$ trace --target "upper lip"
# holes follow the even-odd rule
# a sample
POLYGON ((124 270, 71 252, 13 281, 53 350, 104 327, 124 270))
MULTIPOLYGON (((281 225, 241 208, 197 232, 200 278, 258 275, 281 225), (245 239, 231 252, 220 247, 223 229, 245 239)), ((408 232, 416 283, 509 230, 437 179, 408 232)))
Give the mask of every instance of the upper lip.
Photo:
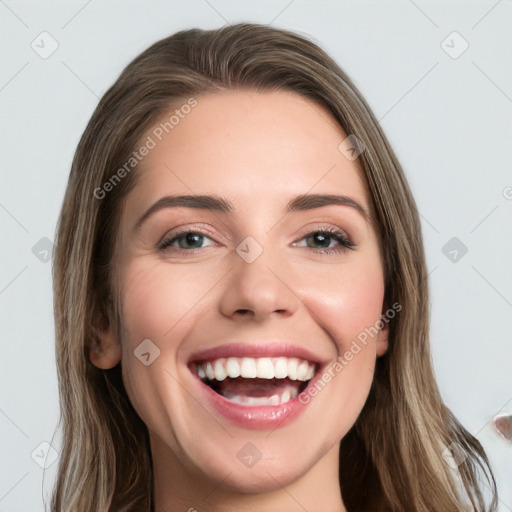
POLYGON ((189 357, 189 363, 195 363, 230 357, 249 357, 253 358, 274 357, 281 357, 296 358, 309 361, 318 365, 324 364, 326 360, 313 353, 307 349, 286 341, 273 341, 259 341, 258 343, 248 342, 233 342, 206 349, 202 349, 195 352, 189 357))

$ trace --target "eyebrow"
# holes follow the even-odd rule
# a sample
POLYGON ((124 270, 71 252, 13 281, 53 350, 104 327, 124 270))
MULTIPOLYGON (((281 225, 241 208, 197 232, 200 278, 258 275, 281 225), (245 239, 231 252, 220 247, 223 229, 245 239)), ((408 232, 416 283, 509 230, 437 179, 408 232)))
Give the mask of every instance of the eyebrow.
MULTIPOLYGON (((177 207, 183 207, 214 211, 221 213, 233 213, 235 209, 232 203, 228 200, 220 196, 212 195, 175 195, 163 197, 154 203, 139 219, 135 224, 134 229, 138 229, 150 216, 163 209, 177 207)), ((370 221, 370 215, 369 211, 352 198, 345 195, 321 194, 304 194, 292 198, 287 204, 285 208, 285 214, 302 211, 333 205, 347 206, 352 208, 358 212, 368 224, 370 221)))

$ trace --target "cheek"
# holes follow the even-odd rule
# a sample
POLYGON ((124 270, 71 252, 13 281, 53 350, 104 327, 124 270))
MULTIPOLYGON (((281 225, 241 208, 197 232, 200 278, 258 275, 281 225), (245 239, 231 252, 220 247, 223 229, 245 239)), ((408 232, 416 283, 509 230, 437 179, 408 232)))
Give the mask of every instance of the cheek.
POLYGON ((139 413, 136 403, 150 396, 156 398, 164 390, 171 391, 176 384, 172 377, 176 375, 177 367, 176 357, 181 340, 193 316, 191 312, 200 300, 208 283, 192 278, 189 273, 171 269, 167 264, 149 262, 146 258, 142 257, 132 261, 124 270, 121 280, 124 285, 121 290, 122 342, 122 364, 128 393, 139 413))
MULTIPOLYGON (((379 266, 369 264, 365 265, 358 263, 335 268, 323 269, 317 273, 311 274, 310 280, 304 287, 302 295, 305 303, 316 320, 334 340, 339 355, 350 349, 351 343, 359 337, 364 337, 364 333, 372 330, 382 314, 384 293, 384 282, 382 272, 379 266)), ((372 336, 368 336, 368 346, 371 345, 372 336)), ((367 345, 362 344, 362 349, 367 345)))
POLYGON ((167 347, 174 339, 179 340, 178 332, 181 326, 187 324, 187 317, 205 294, 213 285, 216 278, 215 274, 206 270, 201 270, 201 279, 193 269, 171 268, 170 265, 160 262, 149 264, 142 257, 139 261, 135 261, 126 269, 122 278, 126 284, 122 291, 121 297, 122 303, 122 314, 125 332, 132 344, 137 344, 146 338, 153 339, 157 342, 165 340, 167 347))
MULTIPOLYGON (((337 438, 343 437, 355 421, 365 402, 372 383, 376 357, 376 326, 381 316, 383 308, 384 282, 381 266, 374 263, 375 259, 368 254, 367 261, 357 260, 335 267, 321 268, 309 273, 308 281, 304 282, 301 294, 304 303, 317 324, 321 326, 335 347, 336 354, 322 376, 323 383, 318 386, 319 403, 327 425, 335 429, 337 438), (330 406, 326 406, 323 400, 328 394, 330 406), (329 391, 324 395, 324 385, 329 391)), ((325 439, 330 438, 326 432, 325 439)))

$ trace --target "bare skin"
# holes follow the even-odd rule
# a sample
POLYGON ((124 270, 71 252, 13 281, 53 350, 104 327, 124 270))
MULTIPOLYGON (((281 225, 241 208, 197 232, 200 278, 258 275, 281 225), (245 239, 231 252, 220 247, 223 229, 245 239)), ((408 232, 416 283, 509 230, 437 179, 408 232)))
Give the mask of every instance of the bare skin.
POLYGON ((353 425, 366 400, 371 385, 376 358, 387 351, 387 328, 381 328, 311 401, 298 417, 271 431, 238 426, 207 404, 187 363, 194 352, 234 341, 258 344, 276 338, 311 351, 329 367, 349 350, 359 334, 376 323, 384 310, 384 278, 375 226, 354 206, 336 204, 285 213, 285 207, 292 198, 305 194, 334 194, 347 196, 369 212, 369 197, 356 163, 347 159, 337 148, 346 136, 326 110, 294 93, 239 91, 197 96, 198 105, 146 156, 135 172, 140 173, 137 186, 129 193, 121 219, 115 263, 118 269, 123 329, 119 340, 112 323, 103 333, 101 351, 90 350, 91 362, 102 369, 111 368, 121 361, 125 386, 134 406, 150 432, 154 471, 156 512, 199 511, 346 511, 338 484, 339 442, 353 425), (177 206, 157 210, 136 228, 138 219, 157 201, 167 195, 218 195, 232 203, 233 213, 177 206), (146 367, 133 352, 147 338, 161 351, 158 357, 146 367), (257 447, 262 458, 250 468, 237 455, 248 442, 257 447), (321 246, 314 234, 326 229, 339 229, 354 247, 344 247, 332 233, 321 246), (249 250, 264 250, 250 263, 235 250, 249 236, 256 242, 249 250), (202 234, 191 249, 176 237, 182 231, 202 234), (164 238, 172 242, 163 250, 158 246, 164 238))

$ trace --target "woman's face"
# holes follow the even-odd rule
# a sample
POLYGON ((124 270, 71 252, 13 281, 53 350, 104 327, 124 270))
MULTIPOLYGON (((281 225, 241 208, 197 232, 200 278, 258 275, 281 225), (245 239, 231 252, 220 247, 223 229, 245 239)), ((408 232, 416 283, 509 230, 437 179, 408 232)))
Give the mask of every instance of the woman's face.
POLYGON ((360 413, 370 389, 376 357, 386 352, 386 328, 374 333, 383 308, 384 280, 376 231, 369 218, 369 198, 356 164, 337 148, 346 136, 326 110, 301 96, 287 92, 244 92, 217 93, 196 97, 197 104, 165 133, 159 124, 147 133, 142 142, 155 141, 134 172, 138 174, 137 186, 129 193, 122 213, 116 257, 121 301, 121 349, 117 344, 112 330, 104 334, 104 362, 90 355, 97 366, 112 366, 121 359, 124 381, 130 400, 149 429, 156 475, 171 471, 175 480, 215 481, 223 488, 245 492, 261 492, 290 485, 314 471, 319 478, 337 478, 339 444, 360 413))

